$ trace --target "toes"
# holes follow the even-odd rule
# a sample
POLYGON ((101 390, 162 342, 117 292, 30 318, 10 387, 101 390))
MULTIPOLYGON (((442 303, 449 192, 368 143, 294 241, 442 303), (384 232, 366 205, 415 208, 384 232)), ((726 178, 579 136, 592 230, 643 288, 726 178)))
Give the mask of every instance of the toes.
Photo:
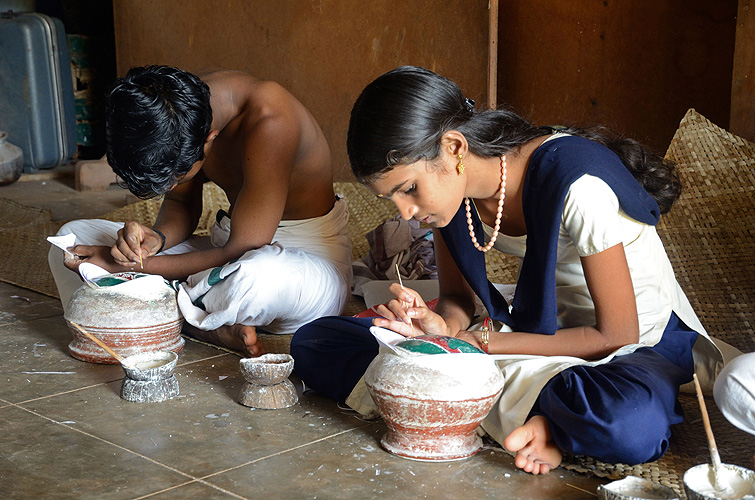
POLYGON ((510 433, 506 438, 503 443, 506 448, 507 449, 512 452, 521 452, 522 450, 532 439, 527 430, 523 427, 519 427, 510 433))
POLYGON ((524 469, 528 465, 529 461, 525 456, 519 453, 517 453, 514 460, 515 465, 517 468, 524 469))
POLYGON ((542 463, 536 463, 534 468, 533 469, 533 474, 548 474, 550 470, 550 468, 548 464, 542 463))

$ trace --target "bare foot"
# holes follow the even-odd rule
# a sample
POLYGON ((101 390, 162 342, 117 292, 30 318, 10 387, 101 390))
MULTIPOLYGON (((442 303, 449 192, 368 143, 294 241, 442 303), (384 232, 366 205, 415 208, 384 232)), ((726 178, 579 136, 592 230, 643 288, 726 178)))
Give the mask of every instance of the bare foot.
POLYGON ((552 469, 558 467, 562 459, 562 454, 552 441, 549 423, 543 416, 535 415, 522 426, 511 432, 504 441, 505 448, 516 453, 515 460, 515 465, 526 472, 534 474, 546 474, 552 469))
POLYGON ((183 332, 190 336, 209 343, 240 351, 252 357, 255 357, 264 354, 264 349, 257 337, 255 327, 240 324, 234 325, 225 325, 215 330, 202 330, 187 323, 184 323, 183 332))

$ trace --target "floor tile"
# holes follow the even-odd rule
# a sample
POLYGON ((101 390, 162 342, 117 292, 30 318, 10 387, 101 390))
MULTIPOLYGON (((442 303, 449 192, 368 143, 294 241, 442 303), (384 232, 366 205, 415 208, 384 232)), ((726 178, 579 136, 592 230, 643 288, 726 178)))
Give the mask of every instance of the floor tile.
POLYGON ((134 403, 122 400, 119 395, 121 381, 92 387, 71 393, 29 402, 23 406, 56 420, 75 421, 78 428, 163 463, 169 463, 187 474, 200 477, 288 449, 321 439, 364 424, 352 414, 343 413, 333 404, 313 395, 304 395, 295 407, 279 410, 250 409, 236 402, 244 380, 238 369, 238 357, 231 355, 189 364, 175 369, 181 393, 177 398, 157 403, 134 403))
POLYGON ((31 320, 61 315, 63 311, 60 302, 57 298, 51 297, 28 290, 23 289, 0 281, 0 328, 17 321, 31 320))
POLYGON ((380 447, 379 440, 387 428, 379 422, 358 428, 306 446, 290 450, 204 479, 223 488, 250 497, 347 499, 360 498, 475 498, 538 499, 543 498, 574 499, 589 498, 601 481, 558 469, 549 475, 535 477, 515 469, 512 457, 497 447, 487 447, 476 455, 464 460, 449 462, 429 462, 409 460, 389 454, 380 447), (564 486, 566 477, 570 484, 588 492, 564 486))
POLYGON ((82 362, 72 357, 68 352, 68 344, 72 338, 61 315, 49 318, 20 322, 4 326, 0 338, 0 398, 15 403, 66 392, 122 378, 124 374, 119 365, 104 365, 82 362))
POLYGON ((189 478, 169 468, 89 435, 79 432, 64 422, 56 423, 16 407, 0 408, 0 499, 36 498, 67 499, 117 499, 135 498, 179 484, 185 483, 189 478))
MULTIPOLYGON (((240 495, 211 486, 199 481, 194 481, 184 484, 168 488, 151 494, 145 497, 138 497, 133 500, 140 500, 147 497, 151 500, 224 500, 243 499, 247 498, 240 495)), ((258 498, 253 496, 252 498, 258 498)))

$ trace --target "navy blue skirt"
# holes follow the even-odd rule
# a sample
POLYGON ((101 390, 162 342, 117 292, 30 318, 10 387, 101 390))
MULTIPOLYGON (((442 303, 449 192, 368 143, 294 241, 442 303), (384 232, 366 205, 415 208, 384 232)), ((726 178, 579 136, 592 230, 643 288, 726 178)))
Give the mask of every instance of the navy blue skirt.
MULTIPOLYGON (((692 380, 693 369, 692 348, 699 335, 672 314, 661 341, 653 347, 643 347, 630 354, 616 357, 608 363, 596 366, 573 366, 553 377, 542 390, 529 415, 543 415, 549 422, 554 442, 562 452, 590 456, 604 462, 634 464, 658 460, 668 448, 670 426, 683 421, 683 413, 677 399, 679 386, 692 380)), ((331 316, 318 319, 300 328, 292 339, 290 351, 295 361, 295 371, 307 386, 327 398, 343 403, 378 353, 378 343, 369 331, 373 319, 331 316)))

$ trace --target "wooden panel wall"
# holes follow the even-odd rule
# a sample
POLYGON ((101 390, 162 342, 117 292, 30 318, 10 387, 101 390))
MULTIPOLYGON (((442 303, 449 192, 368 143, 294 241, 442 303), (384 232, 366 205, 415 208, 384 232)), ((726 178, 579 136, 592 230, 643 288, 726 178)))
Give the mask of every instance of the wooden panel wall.
POLYGON ((455 80, 470 97, 484 101, 486 92, 488 4, 486 0, 453 1, 413 0, 397 2, 390 0, 225 0, 188 1, 184 0, 114 0, 114 10, 118 74, 123 75, 132 65, 167 64, 189 70, 210 66, 242 70, 259 77, 278 81, 304 103, 318 120, 331 145, 337 179, 350 178, 345 142, 350 110, 360 91, 375 77, 399 65, 410 64, 428 67, 455 80))
MULTIPOLYGON (((538 124, 569 123, 586 124, 601 123, 644 142, 660 153, 664 153, 687 108, 694 108, 719 126, 728 127, 729 121, 737 0, 580 0, 513 0, 500 2, 499 31, 498 105, 508 104, 538 124)), ((753 53, 750 46, 749 54, 751 66, 753 53)))
MULTIPOLYGON (((499 10, 498 104, 510 106, 536 123, 602 124, 641 140, 663 154, 686 109, 693 107, 720 126, 753 124, 753 30, 739 32, 737 46, 738 71, 734 66, 735 32, 737 28, 737 0, 580 0, 501 0, 499 10)), ((383 72, 404 63, 429 67, 459 82, 465 92, 480 103, 486 102, 488 1, 390 0, 226 0, 188 1, 114 0, 118 72, 122 75, 130 66, 159 63, 192 69, 210 65, 244 70, 260 77, 276 80, 293 92, 316 116, 331 143, 337 178, 350 177, 344 142, 351 106, 364 85, 383 72)), ((739 0, 741 20, 753 18, 746 8, 751 0, 739 0)))
POLYGON ((739 0, 734 61, 734 68, 732 80, 731 117, 730 131, 755 143, 755 14, 752 10, 755 4, 749 0, 739 0))

